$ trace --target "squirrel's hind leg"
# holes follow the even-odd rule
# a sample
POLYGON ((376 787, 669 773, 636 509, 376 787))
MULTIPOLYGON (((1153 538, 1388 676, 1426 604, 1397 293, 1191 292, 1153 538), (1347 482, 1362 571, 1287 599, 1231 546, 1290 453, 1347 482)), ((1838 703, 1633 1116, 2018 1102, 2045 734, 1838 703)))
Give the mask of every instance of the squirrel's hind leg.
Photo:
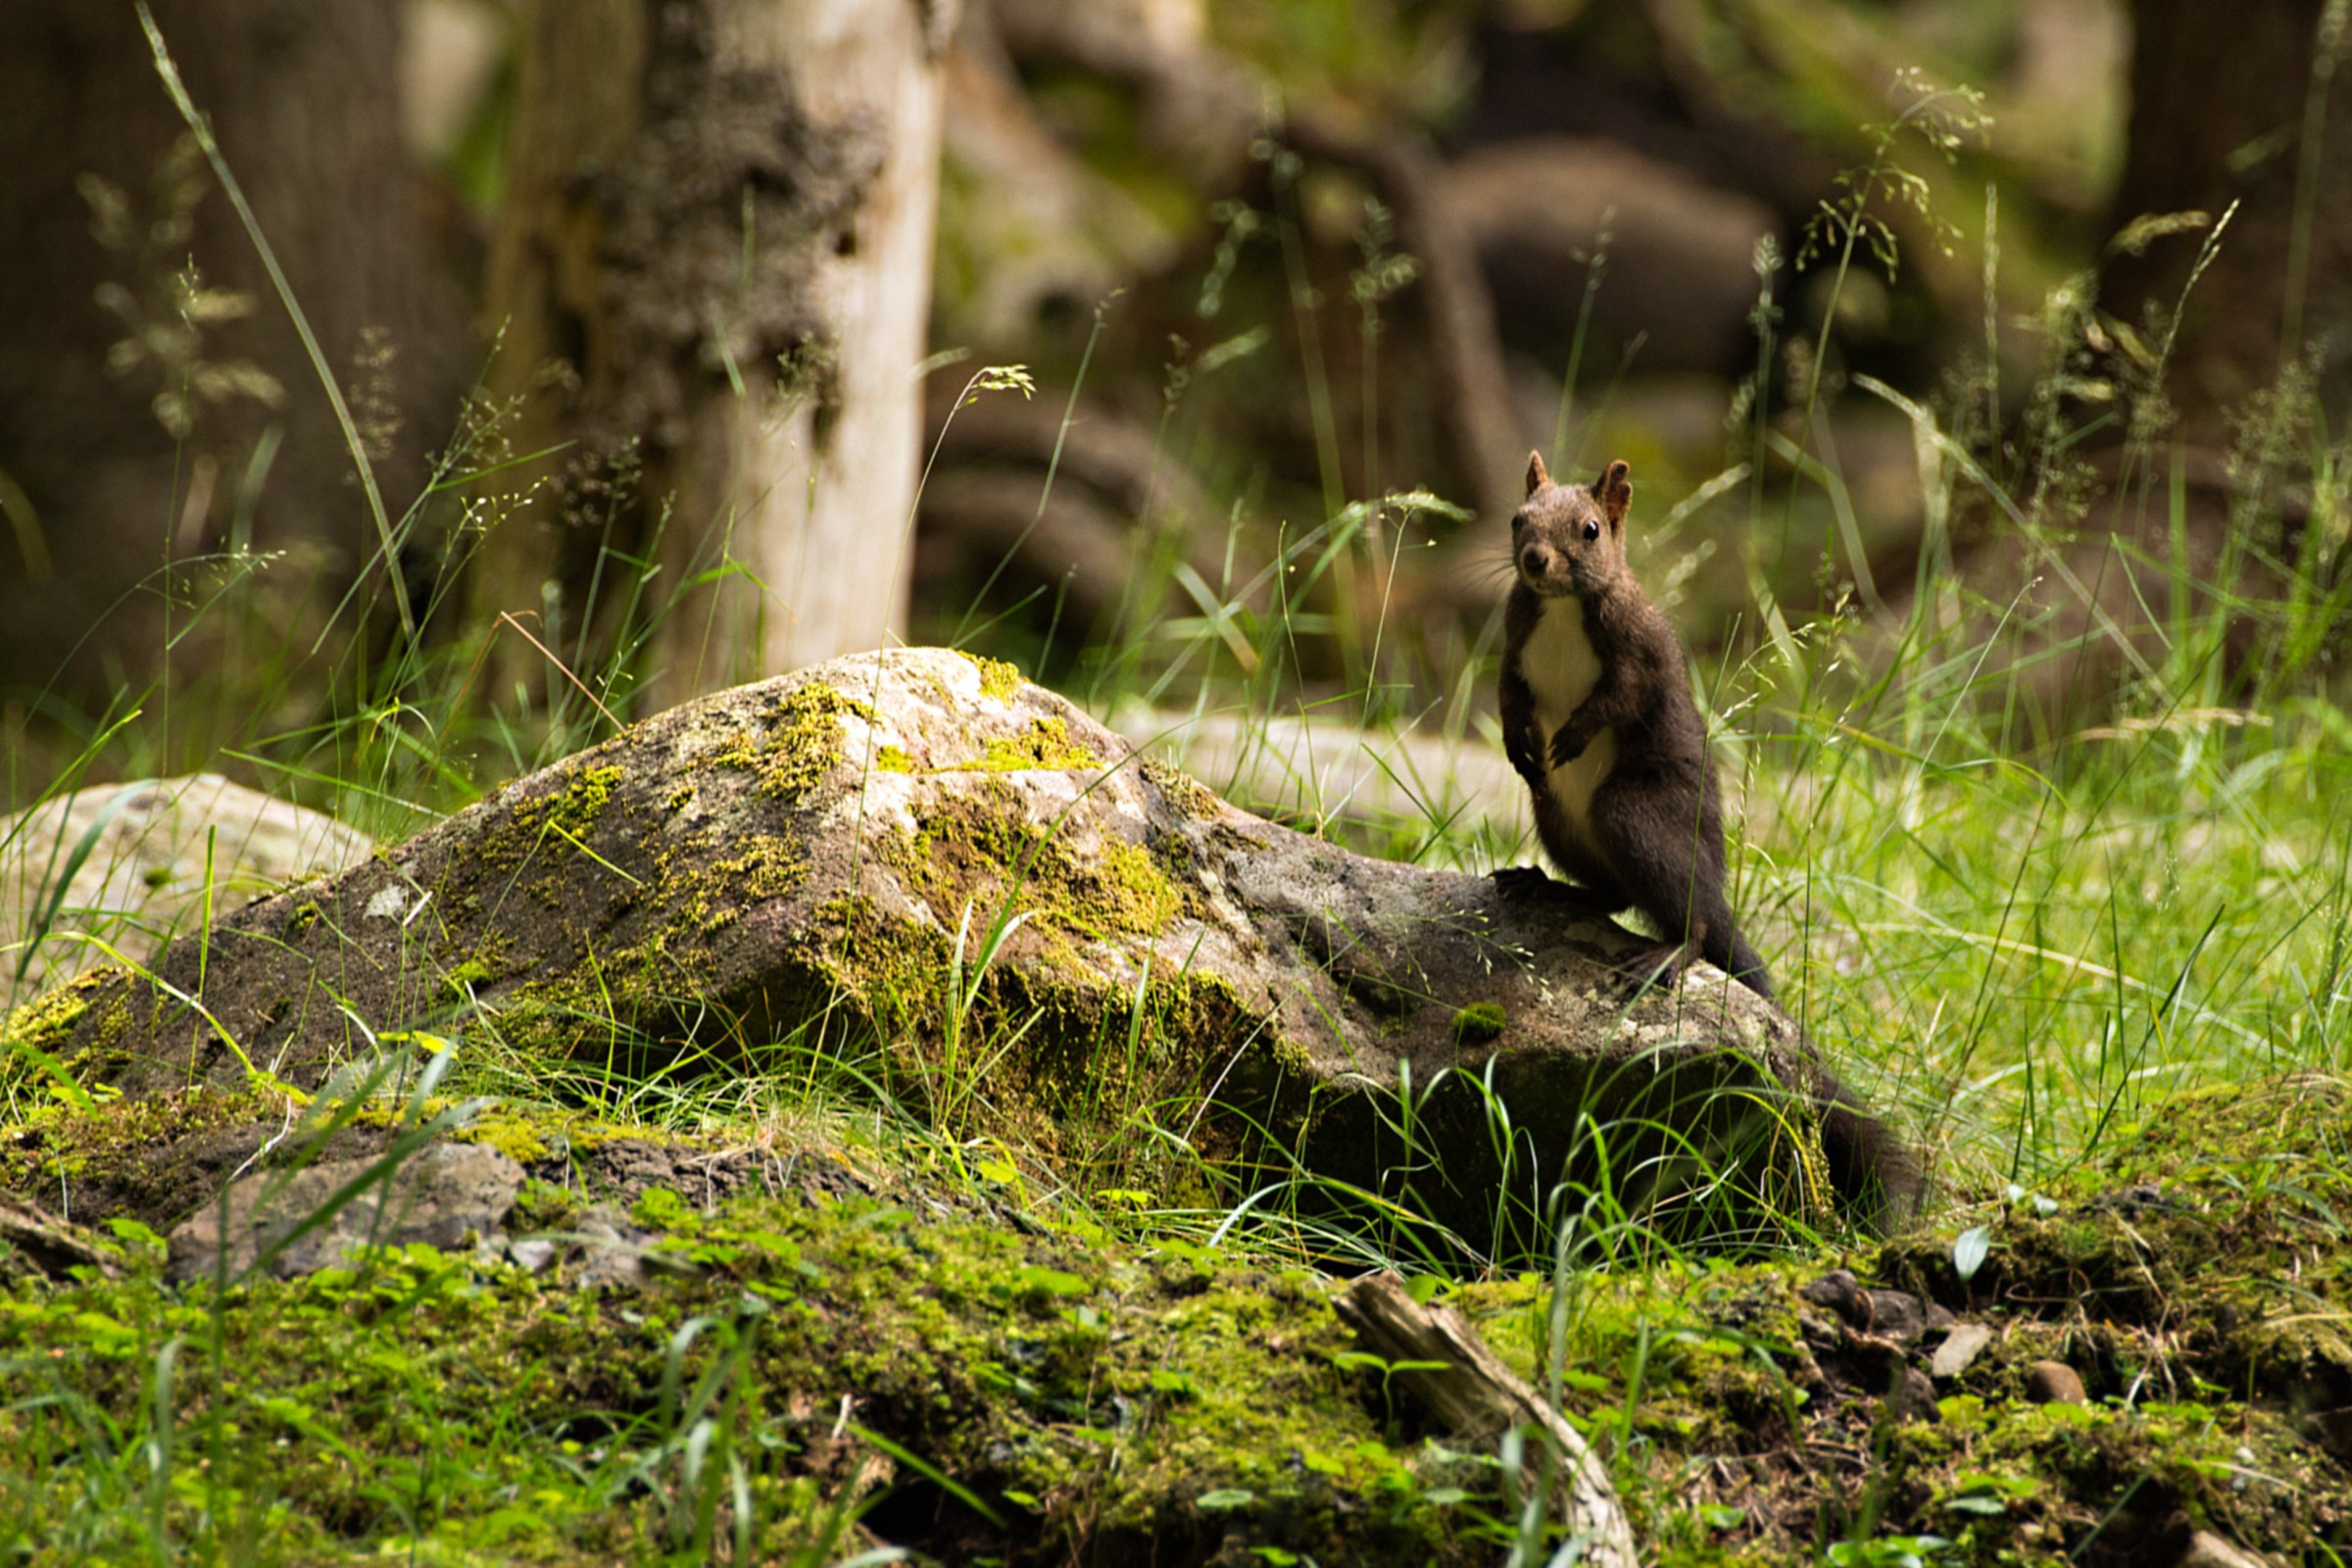
POLYGON ((1635 983, 1636 994, 1652 986, 1662 989, 1670 989, 1679 983, 1683 971, 1692 956, 1689 944, 1669 942, 1654 946, 1644 947, 1611 958, 1610 965, 1635 983))
POLYGON ((1544 901, 1579 918, 1605 919, 1631 904, 1614 890, 1556 880, 1541 866, 1497 867, 1491 874, 1502 899, 1514 901, 1544 901))

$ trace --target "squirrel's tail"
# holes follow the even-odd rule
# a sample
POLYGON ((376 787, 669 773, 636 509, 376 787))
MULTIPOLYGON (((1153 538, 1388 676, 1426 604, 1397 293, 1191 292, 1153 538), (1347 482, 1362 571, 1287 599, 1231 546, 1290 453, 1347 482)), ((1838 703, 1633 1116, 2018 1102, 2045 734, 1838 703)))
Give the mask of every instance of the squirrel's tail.
POLYGON ((1884 1236, 1916 1217, 1923 1207, 1928 1184, 1921 1158, 1888 1125, 1868 1113, 1834 1075, 1818 1069, 1814 1088, 1824 1151, 1829 1166, 1832 1185, 1867 1228, 1884 1236))
MULTIPOLYGON (((1774 994, 1771 978, 1763 962, 1744 939, 1735 932, 1728 944, 1723 944, 1720 951, 1707 951, 1704 956, 1733 978, 1765 1000, 1773 1000, 1774 994)), ((1709 949, 1715 948, 1717 944, 1709 943, 1709 949)))

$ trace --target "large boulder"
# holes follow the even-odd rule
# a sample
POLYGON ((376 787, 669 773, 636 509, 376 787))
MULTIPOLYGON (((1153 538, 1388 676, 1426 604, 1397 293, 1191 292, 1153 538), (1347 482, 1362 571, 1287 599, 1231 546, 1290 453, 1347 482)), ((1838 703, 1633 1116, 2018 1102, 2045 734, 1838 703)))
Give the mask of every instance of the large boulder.
POLYGON ((1871 1206, 1911 1197, 1911 1166, 1880 1128, 1834 1102, 1838 1090, 1787 1015, 1703 965, 1636 999, 1606 958, 1635 940, 1543 897, 1502 899, 1494 881, 1365 858, 1240 811, 1004 665, 931 649, 845 659, 683 705, 533 775, 350 871, 262 899, 164 951, 151 970, 101 970, 20 1009, 6 1028, 32 1059, 139 1098, 201 1080, 243 1087, 258 1073, 312 1086, 340 1062, 417 1037, 482 1038, 605 1074, 675 1073, 719 1063, 862 1074, 957 1132, 1012 1135, 1113 1186, 1251 1160, 1349 1212, 1378 1218, 1398 1199, 1483 1251, 1537 1243, 1564 1193, 1661 1202, 1709 1228, 1747 1223, 1759 1190, 1784 1212, 1827 1205, 1832 1183, 1871 1206))

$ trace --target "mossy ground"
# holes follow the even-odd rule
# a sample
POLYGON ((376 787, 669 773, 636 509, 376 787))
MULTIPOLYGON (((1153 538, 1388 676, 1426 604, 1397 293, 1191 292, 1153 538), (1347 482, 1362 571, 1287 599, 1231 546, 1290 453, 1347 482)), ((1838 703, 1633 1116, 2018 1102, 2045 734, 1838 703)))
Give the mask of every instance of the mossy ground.
POLYGON ((22 1075, 24 1069, 16 1053, 22 1053, 22 1062, 36 1062, 43 1058, 53 1058, 68 1043, 74 1031, 91 1005, 93 996, 105 988, 108 970, 91 970, 0 1015, 0 1038, 15 1047, 6 1064, 0 1064, 0 1087, 22 1075))
MULTIPOLYGON (((709 1205, 656 1186, 633 1203, 678 1264, 635 1291, 596 1291, 420 1249, 297 1282, 169 1287, 130 1226, 120 1279, 16 1280, 0 1298, 0 1527, 20 1556, 60 1562, 142 1551, 125 1519, 197 1561, 313 1561, 398 1549, 434 1561, 703 1560, 736 1540, 763 1558, 830 1539, 816 1561, 886 1542, 951 1560, 1487 1562, 1500 1551, 1494 1446, 1452 1454, 1418 1432, 1330 1310, 1339 1282, 1253 1249, 1206 1250, 1174 1226, 1040 1201, 996 1154, 944 1190, 920 1172, 963 1165, 960 1145, 900 1147, 891 1185, 834 1197, 743 1195, 709 1205)), ((1448 1301, 1598 1445, 1655 1562, 1794 1564, 1912 1540, 1926 1563, 2149 1562, 2189 1528, 2209 1529, 2288 1561, 2323 1561, 2352 1524, 2339 1415, 2352 1400, 2340 1214, 2352 1208, 2340 1089, 2306 1081, 2180 1102, 2062 1192, 1998 1199, 1876 1252, 1734 1259, 1647 1248, 1636 1233, 1578 1272, 1446 1287, 1448 1301), (1838 1323, 1805 1289, 1837 1262, 1994 1331, 1988 1347, 1934 1390, 1933 1411, 1889 1407, 1891 1374, 1930 1351, 1838 1323), (2046 1359, 2074 1367, 2089 1402, 2034 1403, 2027 1369, 2046 1359), (1962 1280, 1954 1244, 1981 1220, 1984 1262, 1962 1280)), ((49 1108, 14 1137, 4 1184, 35 1191, 64 1158, 92 1181, 152 1141, 190 1144, 264 1107, 256 1096, 49 1108)), ((469 1132, 530 1159, 645 1130, 510 1103, 469 1132)), ((534 1183, 529 1223, 561 1229, 581 1195, 534 1183)))
POLYGON ((122 1278, 21 1285, 0 1300, 0 1543, 30 1560, 77 1561, 140 1549, 88 1505, 92 1485, 152 1488, 154 1508, 128 1514, 194 1560, 268 1562, 415 1551, 431 1561, 702 1560, 720 1543, 767 1561, 862 1513, 862 1530, 947 1560, 1065 1561, 1075 1551, 1203 1562, 1224 1548, 1310 1554, 1320 1560, 1484 1561, 1494 1553, 1484 1474, 1388 1426, 1315 1276, 1250 1266, 1172 1240, 1135 1241, 1085 1223, 947 1218, 868 1198, 814 1202, 741 1199, 709 1213, 661 1189, 635 1206, 681 1266, 633 1291, 591 1291, 417 1248, 301 1281, 172 1289, 135 1243, 122 1278), (100 1430, 164 1456, 113 1474, 100 1430))
MULTIPOLYGON (((1961 1377, 1938 1385, 1933 1416, 1890 1413, 1885 1396, 1900 1357, 1843 1343, 1843 1331, 1806 1311, 1799 1291, 1824 1263, 1808 1260, 1660 1266, 1585 1278, 1561 1305, 1562 1406, 1616 1452, 1614 1474, 1642 1538, 1664 1563, 1811 1564, 1830 1546, 1936 1537, 1927 1563, 2085 1562, 2124 1565, 2167 1561, 2163 1542, 2192 1524, 2276 1552, 2342 1538, 2352 1487, 2341 1462, 2304 1438, 2279 1404, 2185 1375, 2171 1383, 2095 1380, 2089 1404, 2033 1402, 2025 1369, 2043 1357, 2096 1364, 2102 1336, 2020 1310, 1987 1314, 1999 1337, 1961 1377)), ((1536 1282, 1469 1288, 1462 1301, 1490 1343, 1542 1386, 1551 1359, 1553 1295, 1536 1282)))
MULTIPOLYGON (((784 1199, 634 1189, 635 1212, 693 1272, 604 1294, 488 1263, 416 1251, 306 1281, 183 1290, 164 1284, 142 1239, 199 1200, 265 1143, 270 1095, 77 1099, 35 1061, 0 1133, 0 1187, 38 1200, 70 1173, 79 1219, 125 1218, 122 1277, 46 1282, 12 1266, 0 1299, 0 1550, 55 1562, 138 1556, 248 1562, 397 1553, 449 1562, 836 1557, 884 1542, 954 1560, 1489 1561, 1500 1554, 1494 1445, 1450 1457, 1428 1445, 1332 1317, 1334 1232, 1198 1248, 1219 1215, 1245 1216, 1202 1097, 1247 1095, 1254 1058, 1221 1056, 1257 1022, 1233 995, 1139 964, 1148 938, 1187 911, 1188 867, 1167 844, 1121 842, 1077 858, 1051 828, 1014 826, 988 800, 1015 769, 1091 766, 1037 726, 953 774, 955 788, 884 855, 946 925, 911 937, 852 898, 821 909, 808 934, 811 972, 862 977, 872 1099, 922 1118, 926 1168, 784 1199), (1002 913, 1069 969, 980 970, 986 928, 1002 913), (1138 964, 1135 1006, 1105 1011, 1074 960, 1106 944, 1138 964), (976 922, 957 964, 950 939, 964 908, 976 922)), ((1870 1253, 1810 1250, 1796 1203, 1778 1257, 1730 1260, 1661 1244, 1648 1217, 1606 1219, 1564 1276, 1441 1288, 1596 1441, 1656 1562, 2148 1562, 2200 1527, 2291 1560, 2329 1561, 2352 1514, 2352 1353, 2342 1215, 2352 1209, 2341 1090, 2312 1080, 2179 1099, 2104 1135, 2096 1159, 1870 1253), (1994 1331, 1992 1345, 1910 1406, 1886 1397, 1937 1342, 1894 1343, 1812 1305, 1805 1288, 1836 1263, 1994 1331), (2070 1366, 2088 1402, 2034 1403, 2034 1363, 2070 1366)), ((444 993, 488 992, 514 1079, 648 1041, 638 1022, 708 997, 687 942, 800 885, 803 862, 785 836, 741 835, 708 886, 653 863, 628 893, 675 916, 597 957, 589 982, 558 997, 513 987, 514 957, 494 948, 445 955, 444 993)), ((694 808, 695 784, 641 801, 589 757, 512 811, 504 864, 594 849, 622 819, 694 808)), ((786 804, 839 759, 841 694, 807 685, 704 759, 786 804)), ((506 1103, 469 1131, 536 1168, 603 1144, 652 1147, 660 1131, 506 1103)), ((11 1024, 24 1041, 85 1039, 106 1015, 90 981, 11 1024)), ((709 1145, 644 1164, 678 1172, 724 1145, 814 1166, 751 1118, 708 1120, 709 1145)), ((545 1177, 528 1190, 527 1224, 564 1225, 574 1194, 545 1177)), ((294 940, 324 918, 314 902, 276 917, 294 940)), ((711 1058, 710 1080, 774 1064, 711 1058)), ((835 1041, 794 1047, 812 1071, 835 1041)))
POLYGON ((1632 1253, 1582 1275, 1558 1298, 1539 1280, 1469 1287, 1461 1301, 1493 1345, 1541 1384, 1559 1367, 1563 1406, 1618 1446, 1618 1482, 1661 1562, 1811 1563, 1830 1545, 1935 1537, 1926 1563, 2168 1562, 2192 1529, 2209 1530, 2286 1561, 2334 1562, 2352 1531, 2352 1425, 2335 1419, 2352 1401, 2352 1260, 2341 1216, 2352 1200, 2343 1088, 2303 1080, 2183 1097, 2122 1137, 2060 1191, 1998 1198, 1847 1262, 1868 1283, 1896 1288, 1993 1331, 1992 1342, 1954 1375, 1934 1381, 1934 1412, 1890 1413, 1886 1395, 1905 1364, 1924 1369, 1939 1335, 1908 1348, 1827 1316, 1801 1294, 1835 1259, 1812 1255, 1748 1263, 1632 1253), (2035 1402, 2031 1368, 2063 1361, 2082 1379, 2087 1403, 2035 1402), (1954 1255, 1981 1221, 1984 1260, 1964 1280, 1954 1255))

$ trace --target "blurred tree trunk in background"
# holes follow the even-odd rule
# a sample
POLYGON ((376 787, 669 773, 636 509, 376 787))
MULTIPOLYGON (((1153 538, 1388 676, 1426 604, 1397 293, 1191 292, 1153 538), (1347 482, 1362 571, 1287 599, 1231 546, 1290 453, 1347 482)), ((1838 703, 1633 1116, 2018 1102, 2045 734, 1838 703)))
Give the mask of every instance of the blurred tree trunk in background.
POLYGON ((2024 604, 2048 610, 2014 679, 2045 720, 2064 723, 2104 710, 2134 681, 2189 704, 2250 702, 2266 680, 2287 683, 2327 652, 2328 639, 2274 612, 2294 600, 2298 572, 2324 593, 2335 569, 2310 532, 2312 435, 2340 426, 2352 400, 2352 127, 2327 125, 2328 88, 2342 38, 2323 35, 2324 0, 2225 7, 2200 0, 2133 0, 2128 147, 2107 225, 2114 237, 2101 264, 2097 305, 2111 331, 2090 333, 2099 364, 2124 396, 2087 405, 2085 437, 2064 454, 2083 471, 2058 486, 2053 513, 2079 531, 2052 564, 2007 532, 1996 534, 1970 569, 1997 602, 2022 581, 2037 584, 2024 604))
MULTIPOLYGON (((939 53, 952 21, 948 0, 538 0, 526 10, 510 169, 491 263, 487 321, 503 334, 494 384, 525 397, 514 441, 523 453, 566 446, 540 466, 533 503, 491 534, 473 569, 474 619, 540 614, 559 657, 575 657, 586 621, 615 621, 621 571, 597 572, 597 551, 624 547, 662 566, 637 613, 661 616, 642 663, 651 688, 640 712, 738 680, 886 643, 904 623, 932 249, 939 139, 939 53)), ((552 672, 521 638, 499 639, 491 693, 544 699, 552 672)))
MULTIPOLYGON (((159 659, 165 604, 153 591, 123 596, 166 564, 243 543, 295 552, 261 579, 277 625, 318 627, 377 540, 341 433, 283 308, 159 80, 150 47, 128 0, 7 0, 0 8, 0 687, 39 691, 74 652, 66 687, 77 697, 103 697, 106 678, 143 682, 159 659)), ((449 299, 438 299, 399 133, 396 0, 155 0, 152 10, 198 106, 205 111, 364 428, 394 516, 422 480, 424 449, 446 436, 462 341, 449 299)), ((183 644, 174 660, 202 664, 200 645, 183 644)))
POLYGON ((2319 393, 2339 426, 2352 391, 2352 125, 2343 122, 2352 105, 2328 101, 2328 89, 2346 39, 2322 36, 2324 0, 2273 0, 2250 6, 2215 5, 2209 0, 2134 0, 2130 122, 2126 163, 2112 208, 2112 232, 2144 216, 2203 211, 2217 221, 2233 201, 2238 205, 2209 268, 2183 299, 2204 229, 2115 255, 2104 270, 2101 304, 2116 318, 2136 327, 2149 310, 2181 312, 2167 384, 2192 442, 2227 445, 2225 417, 2309 348, 2318 350, 2319 393))

